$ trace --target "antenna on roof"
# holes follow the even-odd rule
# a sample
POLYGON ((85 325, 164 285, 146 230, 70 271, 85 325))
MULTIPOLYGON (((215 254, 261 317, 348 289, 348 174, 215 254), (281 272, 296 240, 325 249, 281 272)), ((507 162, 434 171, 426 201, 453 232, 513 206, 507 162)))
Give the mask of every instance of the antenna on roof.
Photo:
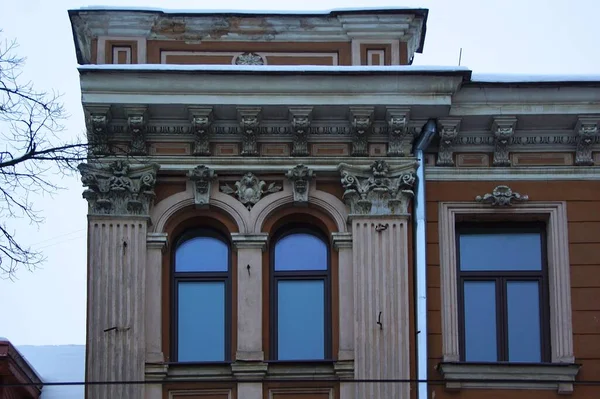
POLYGON ((461 66, 462 53, 462 49, 461 47, 459 53, 458 66, 461 66))

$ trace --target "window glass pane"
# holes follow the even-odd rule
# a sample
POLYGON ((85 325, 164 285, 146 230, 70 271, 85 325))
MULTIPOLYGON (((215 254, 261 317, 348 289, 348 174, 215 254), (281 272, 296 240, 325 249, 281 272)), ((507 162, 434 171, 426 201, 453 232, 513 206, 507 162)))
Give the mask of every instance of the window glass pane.
POLYGON ((195 237, 184 242, 178 246, 175 257, 176 267, 176 272, 194 272, 221 271, 226 272, 228 269, 228 258, 229 250, 226 243, 214 237, 195 237))
POLYGON ((541 270, 541 237, 539 233, 474 234, 460 234, 460 269, 464 271, 485 270, 541 270))
POLYGON ((303 360, 324 359, 325 354, 324 345, 324 280, 288 280, 278 282, 277 286, 278 292, 278 309, 277 313, 278 321, 278 360, 303 360))
POLYGON ((327 244, 317 237, 311 234, 301 233, 288 235, 277 241, 275 248, 275 271, 305 270, 327 270, 327 244))
POLYGON ((539 299, 539 285, 537 281, 508 281, 507 286, 508 335, 508 360, 515 362, 541 362, 540 306, 539 299))
POLYGON ((180 282, 178 286, 178 361, 225 361, 225 282, 180 282))
POLYGON ((465 281, 464 283, 465 355, 465 361, 497 361, 496 313, 495 281, 465 281))

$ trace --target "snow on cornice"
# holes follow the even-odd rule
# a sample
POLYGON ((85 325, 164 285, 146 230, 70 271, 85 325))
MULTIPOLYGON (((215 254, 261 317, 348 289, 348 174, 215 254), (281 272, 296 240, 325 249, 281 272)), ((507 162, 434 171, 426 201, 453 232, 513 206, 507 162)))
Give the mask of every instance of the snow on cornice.
POLYGON ((410 7, 360 7, 338 8, 322 10, 286 10, 234 9, 170 9, 154 7, 124 6, 89 5, 69 10, 69 12, 78 11, 101 11, 148 12, 168 14, 237 14, 260 15, 328 15, 346 13, 387 13, 402 12, 427 13, 427 9, 410 7))

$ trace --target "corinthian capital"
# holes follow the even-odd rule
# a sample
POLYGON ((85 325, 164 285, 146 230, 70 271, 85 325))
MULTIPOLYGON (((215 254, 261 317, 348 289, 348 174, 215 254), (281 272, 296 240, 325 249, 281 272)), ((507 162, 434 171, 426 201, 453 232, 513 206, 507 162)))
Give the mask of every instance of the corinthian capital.
POLYGON ((342 198, 350 208, 350 213, 354 215, 407 215, 409 201, 414 195, 413 189, 416 178, 415 174, 416 162, 412 161, 392 169, 385 161, 379 160, 372 163, 368 169, 357 168, 346 164, 341 164, 337 167, 341 173, 341 182, 345 191, 342 198))
POLYGON ((148 216, 155 196, 154 189, 156 178, 156 174, 159 168, 157 164, 134 168, 124 161, 116 161, 108 165, 102 165, 80 164, 78 167, 83 185, 89 187, 83 192, 83 196, 88 202, 88 215, 139 215, 148 216))

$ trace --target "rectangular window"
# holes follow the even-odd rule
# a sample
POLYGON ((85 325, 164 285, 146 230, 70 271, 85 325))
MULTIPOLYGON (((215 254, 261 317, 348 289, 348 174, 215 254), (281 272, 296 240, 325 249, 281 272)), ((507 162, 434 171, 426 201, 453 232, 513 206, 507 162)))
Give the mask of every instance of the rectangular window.
POLYGON ((457 242, 459 293, 462 302, 460 306, 461 340, 461 359, 468 362, 544 362, 549 360, 549 349, 547 343, 547 296, 545 242, 544 227, 539 225, 521 225, 517 223, 509 225, 469 224, 459 225, 457 242))

